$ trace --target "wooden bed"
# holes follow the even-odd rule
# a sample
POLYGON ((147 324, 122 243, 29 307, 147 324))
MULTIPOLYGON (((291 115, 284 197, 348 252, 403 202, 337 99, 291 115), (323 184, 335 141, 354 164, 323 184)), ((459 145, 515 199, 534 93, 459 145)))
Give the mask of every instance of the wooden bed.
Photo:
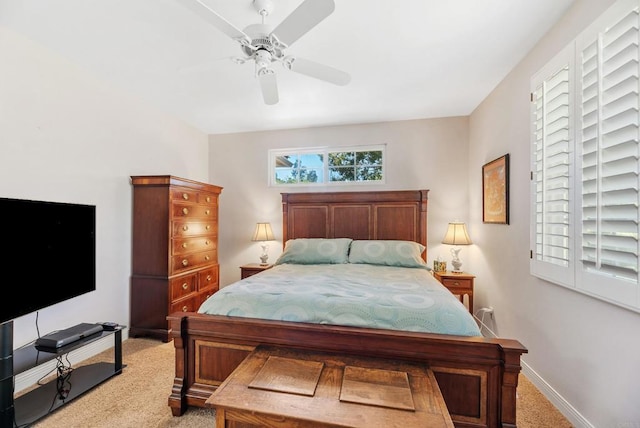
MULTIPOLYGON (((257 345, 263 344, 310 350, 318 350, 425 362, 435 374, 449 411, 456 427, 516 427, 516 395, 521 355, 528 350, 516 340, 444 335, 437 334, 265 320, 183 312, 171 314, 168 318, 175 347, 175 380, 168 402, 174 416, 182 415, 189 406, 204 407, 207 398, 257 345)), ((335 238, 412 240, 427 246, 427 190, 406 191, 297 193, 283 193, 283 241, 294 238, 335 238)))

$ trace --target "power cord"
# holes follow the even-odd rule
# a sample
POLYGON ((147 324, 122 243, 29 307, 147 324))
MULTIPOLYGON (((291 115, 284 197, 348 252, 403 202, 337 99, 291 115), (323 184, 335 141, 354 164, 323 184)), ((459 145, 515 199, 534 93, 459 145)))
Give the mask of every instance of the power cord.
POLYGON ((72 385, 70 381, 71 376, 74 369, 72 368, 67 355, 66 360, 69 365, 65 365, 61 357, 57 357, 57 398, 61 400, 65 400, 68 396, 70 392, 72 385))
POLYGON ((497 336, 484 322, 485 315, 488 313, 490 314, 491 318, 493 318, 493 307, 485 307, 478 309, 474 315, 474 317, 479 323, 482 331, 483 326, 487 331, 489 331, 492 336, 497 337, 497 336), (482 313, 481 317, 479 318, 478 319, 478 314, 479 314, 482 313))

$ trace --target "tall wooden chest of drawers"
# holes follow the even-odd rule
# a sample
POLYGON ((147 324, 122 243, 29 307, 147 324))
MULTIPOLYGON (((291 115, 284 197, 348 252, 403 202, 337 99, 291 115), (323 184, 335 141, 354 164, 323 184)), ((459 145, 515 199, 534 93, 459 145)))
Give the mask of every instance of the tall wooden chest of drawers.
POLYGON ((171 313, 181 311, 196 311, 201 303, 219 289, 218 240, 218 201, 222 187, 168 175, 155 176, 132 176, 133 196, 132 270, 131 282, 130 337, 148 336, 168 341, 170 332, 166 318, 171 313))

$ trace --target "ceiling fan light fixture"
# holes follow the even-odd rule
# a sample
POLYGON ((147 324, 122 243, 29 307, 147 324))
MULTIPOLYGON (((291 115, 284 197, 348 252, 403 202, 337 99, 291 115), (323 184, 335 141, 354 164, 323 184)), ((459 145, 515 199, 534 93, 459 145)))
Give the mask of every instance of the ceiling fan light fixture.
POLYGON ((254 57, 254 59, 256 63, 256 67, 259 69, 267 68, 271 63, 272 61, 272 56, 270 52, 264 49, 259 49, 255 52, 254 57))

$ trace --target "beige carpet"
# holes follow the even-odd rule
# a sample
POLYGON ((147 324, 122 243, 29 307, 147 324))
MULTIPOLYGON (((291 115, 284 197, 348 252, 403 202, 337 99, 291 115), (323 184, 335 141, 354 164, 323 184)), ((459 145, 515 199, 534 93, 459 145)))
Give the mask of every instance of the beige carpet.
MULTIPOLYGON (((179 417, 172 416, 167 400, 173 384, 174 370, 173 344, 147 339, 135 339, 131 338, 123 342, 123 362, 126 366, 122 374, 114 377, 37 422, 33 427, 38 428, 76 427, 89 428, 103 428, 196 427, 214 427, 215 413, 210 409, 189 408, 183 416, 179 417)), ((571 425, 559 412, 525 377, 521 374, 518 390, 517 413, 518 411, 518 428, 571 428, 571 425)), ((109 350, 85 362, 104 361, 112 361, 113 351, 109 350)))

